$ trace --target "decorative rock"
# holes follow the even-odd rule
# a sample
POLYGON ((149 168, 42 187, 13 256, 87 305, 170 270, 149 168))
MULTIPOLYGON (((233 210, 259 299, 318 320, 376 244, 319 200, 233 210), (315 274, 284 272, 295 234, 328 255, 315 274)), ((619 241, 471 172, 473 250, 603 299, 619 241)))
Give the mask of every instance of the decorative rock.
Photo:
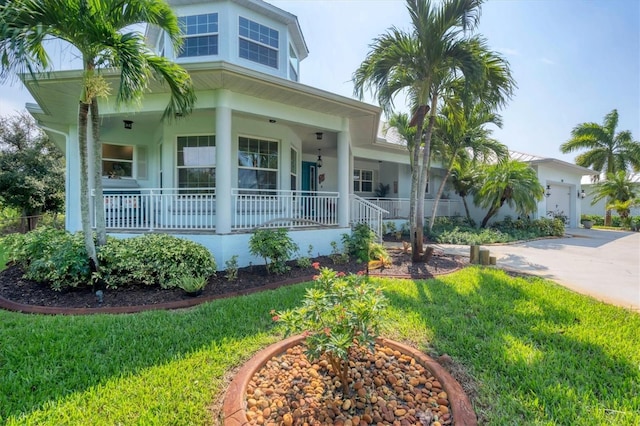
POLYGON ((291 414, 288 413, 283 416, 283 425, 286 426, 292 426, 293 424, 293 418, 291 414))

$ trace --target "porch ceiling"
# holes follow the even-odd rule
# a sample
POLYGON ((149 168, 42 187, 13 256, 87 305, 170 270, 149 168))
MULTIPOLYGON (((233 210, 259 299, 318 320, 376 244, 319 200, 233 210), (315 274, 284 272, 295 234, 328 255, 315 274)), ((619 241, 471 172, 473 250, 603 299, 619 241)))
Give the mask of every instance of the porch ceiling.
MULTIPOLYGON (((219 61, 207 63, 183 64, 191 75, 197 92, 223 89, 253 97, 264 99, 302 109, 350 119, 350 128, 353 144, 358 145, 373 144, 376 139, 376 132, 381 112, 378 107, 298 83, 282 79, 228 63, 219 61)), ((32 109, 32 113, 40 120, 50 126, 75 123, 77 118, 77 106, 80 98, 82 74, 80 70, 49 73, 36 81, 26 74, 22 76, 24 83, 39 105, 42 110, 32 109)), ((158 94, 165 94, 169 92, 168 86, 155 80, 150 83, 149 93, 158 94)), ((112 87, 117 87, 119 74, 112 72, 105 72, 105 77, 112 87)), ((135 112, 123 106, 121 115, 135 112)), ((325 131, 329 129, 318 129, 313 131, 325 131)), ((157 120, 161 117, 158 113, 157 120)))

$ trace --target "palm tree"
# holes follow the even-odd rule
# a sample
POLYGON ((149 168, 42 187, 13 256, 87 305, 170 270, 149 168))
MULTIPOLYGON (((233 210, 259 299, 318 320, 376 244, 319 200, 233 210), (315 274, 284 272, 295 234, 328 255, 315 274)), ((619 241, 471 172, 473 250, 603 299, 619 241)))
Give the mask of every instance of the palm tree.
POLYGON ((592 202, 592 206, 603 199, 607 200, 607 209, 615 209, 624 223, 628 226, 630 211, 631 207, 640 203, 640 183, 633 182, 630 177, 625 171, 622 170, 615 173, 607 173, 606 180, 599 182, 595 185, 591 195, 594 195, 592 202))
POLYGON ((618 113, 615 109, 605 116, 603 126, 596 123, 583 123, 576 126, 571 133, 572 137, 560 146, 561 153, 566 153, 586 149, 587 151, 578 155, 575 159, 577 165, 591 168, 603 174, 629 170, 640 171, 640 142, 634 141, 631 132, 627 130, 616 133, 619 119, 618 113))
POLYGON ((98 262, 91 230, 89 211, 88 120, 90 115, 95 171, 93 178, 96 195, 96 226, 99 245, 106 243, 106 237, 101 175, 102 171, 98 98, 109 96, 111 88, 102 75, 102 71, 120 69, 120 81, 116 91, 116 102, 130 104, 140 100, 152 79, 155 75, 169 84, 170 100, 162 118, 169 118, 190 113, 195 102, 195 96, 190 77, 187 72, 176 64, 155 54, 146 46, 144 38, 139 32, 126 30, 135 24, 147 23, 157 26, 168 34, 176 49, 180 47, 182 40, 177 18, 167 3, 161 0, 119 0, 107 1, 81 0, 17 0, 0 2, 0 82, 17 72, 28 73, 36 80, 47 78, 43 72, 51 69, 50 60, 43 43, 52 38, 63 40, 74 46, 81 54, 84 72, 78 110, 78 137, 81 172, 81 201, 82 225, 87 253, 95 268, 98 262))
MULTIPOLYGON (((486 103, 476 101, 470 106, 465 106, 461 108, 456 107, 454 103, 449 103, 443 107, 436 120, 435 140, 438 140, 437 149, 434 149, 434 156, 440 159, 445 167, 445 172, 435 197, 429 228, 430 232, 435 221, 438 205, 446 184, 456 164, 474 163, 487 160, 502 161, 508 157, 508 149, 505 145, 490 137, 491 130, 485 128, 485 124, 494 124, 500 127, 502 123, 501 117, 490 110, 486 103)), ((468 209, 465 203, 465 208, 468 214, 468 209)), ((471 104, 473 100, 466 104, 471 104)))
POLYGON ((481 185, 474 195, 474 203, 483 208, 489 209, 481 224, 482 229, 486 226, 488 222, 499 210, 505 203, 516 210, 519 214, 526 215, 536 210, 538 201, 543 198, 544 190, 538 179, 535 171, 524 162, 509 160, 486 166, 482 175, 482 181, 481 185))
MULTIPOLYGON (((375 39, 367 56, 353 76, 355 94, 362 98, 365 90, 372 90, 387 115, 391 113, 394 97, 400 93, 407 93, 413 105, 413 118, 410 124, 416 127, 412 160, 410 221, 413 261, 421 261, 423 249, 424 199, 427 184, 432 135, 434 130, 436 113, 439 102, 456 75, 463 75, 469 87, 477 86, 483 81, 487 68, 482 65, 483 54, 478 52, 489 51, 483 38, 467 36, 467 32, 474 29, 479 21, 481 0, 448 0, 434 7, 430 0, 407 0, 407 7, 412 25, 411 31, 406 32, 394 27, 375 39), (425 129, 425 119, 428 114, 428 121, 425 129)), ((512 93, 512 85, 496 86, 490 101, 500 105, 512 93)))
POLYGON ((462 162, 456 161, 451 171, 451 180, 455 193, 461 197, 464 206, 467 219, 470 225, 475 223, 471 217, 466 197, 472 195, 476 192, 479 181, 478 169, 475 163, 467 161, 462 162))
MULTIPOLYGON (((588 150, 575 158, 576 164, 585 167, 590 167, 602 174, 615 173, 632 169, 636 171, 640 171, 640 143, 633 140, 632 134, 628 130, 616 133, 619 119, 618 111, 615 109, 605 116, 603 126, 596 123, 583 123, 576 126, 572 131, 572 138, 560 146, 562 154, 584 149, 588 150)), ((605 219, 605 225, 611 225, 611 209, 607 208, 605 219)))

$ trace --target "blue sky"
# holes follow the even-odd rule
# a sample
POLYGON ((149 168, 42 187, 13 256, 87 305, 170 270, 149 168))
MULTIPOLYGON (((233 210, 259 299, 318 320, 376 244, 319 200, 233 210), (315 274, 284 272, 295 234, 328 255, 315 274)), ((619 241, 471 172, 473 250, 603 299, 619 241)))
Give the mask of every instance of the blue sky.
MULTIPOLYGON (((577 124, 591 121, 601 123, 606 114, 616 107, 620 116, 619 130, 630 130, 636 140, 640 140, 640 3, 636 0, 491 0, 484 4, 478 32, 486 37, 491 48, 502 53, 509 62, 518 86, 515 96, 502 112, 504 127, 494 131, 494 136, 514 150, 573 162, 574 154, 562 155, 558 147, 569 138, 571 129, 577 124)), ((297 16, 310 51, 309 57, 301 63, 301 83, 350 97, 353 91, 351 76, 368 52, 371 40, 393 26, 408 30, 410 24, 403 0, 335 0, 331 1, 274 0, 269 2, 297 16)), ((13 82, 0 87, 0 115, 22 109, 25 103, 32 101, 20 82, 13 82)), ((69 61, 54 51, 60 69, 69 61)), ((404 99, 398 99, 397 108, 404 108, 404 99)), ((376 103, 369 97, 366 101, 376 103)))

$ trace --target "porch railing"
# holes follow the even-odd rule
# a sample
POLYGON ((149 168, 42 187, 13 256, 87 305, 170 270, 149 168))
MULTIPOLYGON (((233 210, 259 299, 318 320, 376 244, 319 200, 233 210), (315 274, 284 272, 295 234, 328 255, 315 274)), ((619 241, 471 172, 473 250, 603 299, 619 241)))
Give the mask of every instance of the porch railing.
MULTIPOLYGON (((216 212, 219 205, 216 200, 215 188, 182 189, 174 188, 110 188, 104 190, 105 220, 107 228, 111 229, 147 231, 162 230, 214 230, 216 226, 216 212)), ((337 207, 339 194, 335 192, 323 192, 264 190, 232 189, 232 230, 236 231, 249 230, 258 227, 293 227, 334 226, 338 224, 337 207)))
POLYGON ((350 198, 350 220, 351 224, 364 223, 368 224, 375 234, 379 242, 381 242, 383 237, 382 226, 382 220, 385 214, 390 213, 379 206, 374 204, 367 200, 351 193, 350 198))
MULTIPOLYGON (((383 217, 384 219, 401 218, 409 218, 409 208, 410 200, 407 198, 367 198, 368 201, 378 206, 387 211, 383 217)), ((445 216, 447 217, 464 215, 464 207, 461 200, 439 199, 436 216, 445 216)), ((434 199, 425 199, 424 208, 424 213, 426 218, 430 217, 433 209, 434 199)))
POLYGON ((321 226, 333 226, 338 225, 337 207, 339 194, 335 192, 314 192, 295 190, 266 190, 244 189, 232 189, 233 219, 232 229, 237 230, 247 230, 259 227, 298 227, 321 226))
POLYGON ((216 203, 215 188, 200 188, 196 189, 176 188, 128 188, 124 189, 110 188, 104 190, 105 220, 107 228, 112 228, 130 230, 200 230, 215 229, 215 217, 216 203))

